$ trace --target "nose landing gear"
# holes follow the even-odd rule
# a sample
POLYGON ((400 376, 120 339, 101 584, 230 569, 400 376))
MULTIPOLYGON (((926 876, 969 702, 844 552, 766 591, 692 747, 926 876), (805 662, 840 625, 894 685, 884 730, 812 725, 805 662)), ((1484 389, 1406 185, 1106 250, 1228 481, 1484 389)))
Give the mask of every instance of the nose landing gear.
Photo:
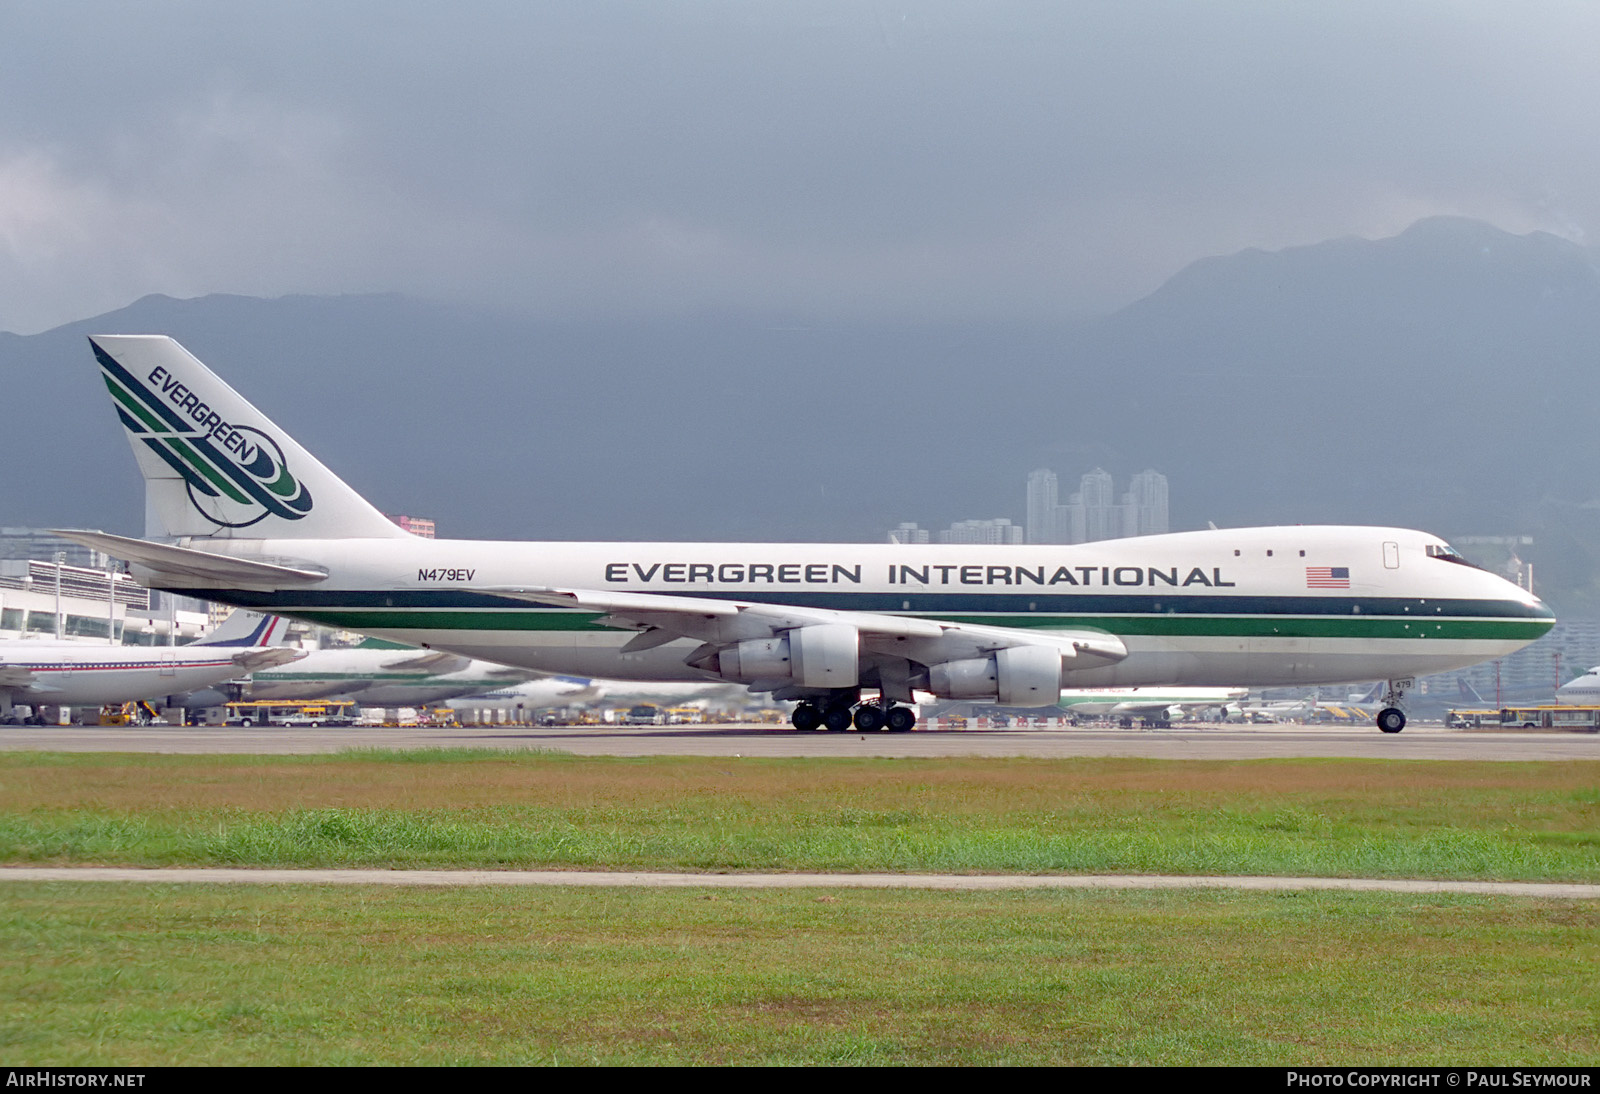
POLYGON ((1385 733, 1400 733, 1406 725, 1406 716, 1402 709, 1405 693, 1415 685, 1415 679, 1409 677, 1389 680, 1381 699, 1382 707, 1376 716, 1375 721, 1379 729, 1385 733))

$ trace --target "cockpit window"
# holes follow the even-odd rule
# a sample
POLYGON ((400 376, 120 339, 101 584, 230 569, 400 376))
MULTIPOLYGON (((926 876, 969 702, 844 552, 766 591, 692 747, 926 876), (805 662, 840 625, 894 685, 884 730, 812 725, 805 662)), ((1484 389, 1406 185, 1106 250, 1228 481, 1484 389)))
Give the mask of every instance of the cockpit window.
POLYGON ((1447 544, 1440 543, 1426 545, 1426 553, 1428 557, 1435 558, 1478 569, 1483 568, 1469 561, 1447 544))

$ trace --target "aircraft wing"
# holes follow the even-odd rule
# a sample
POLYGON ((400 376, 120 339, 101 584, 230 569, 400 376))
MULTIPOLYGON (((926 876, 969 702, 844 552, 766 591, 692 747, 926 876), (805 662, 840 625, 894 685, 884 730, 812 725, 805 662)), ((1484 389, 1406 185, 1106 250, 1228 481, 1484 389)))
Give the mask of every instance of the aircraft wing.
POLYGON ((252 672, 285 664, 301 659, 307 655, 307 651, 291 647, 252 647, 241 650, 232 657, 234 662, 243 672, 252 672))
POLYGON ((471 663, 471 659, 463 656, 442 651, 417 652, 414 656, 405 656, 392 661, 383 662, 380 667, 386 670, 422 672, 437 675, 442 675, 460 671, 471 663))
POLYGON ((927 620, 915 617, 647 593, 523 587, 497 587, 478 590, 543 605, 602 611, 599 623, 641 632, 621 649, 625 652, 644 650, 684 637, 716 647, 750 639, 768 638, 809 626, 841 624, 858 630, 863 652, 927 663, 935 663, 982 656, 1010 647, 1043 646, 1056 648, 1067 668, 1098 666, 1122 660, 1129 653, 1120 639, 1110 633, 1089 629, 1038 631, 927 620))

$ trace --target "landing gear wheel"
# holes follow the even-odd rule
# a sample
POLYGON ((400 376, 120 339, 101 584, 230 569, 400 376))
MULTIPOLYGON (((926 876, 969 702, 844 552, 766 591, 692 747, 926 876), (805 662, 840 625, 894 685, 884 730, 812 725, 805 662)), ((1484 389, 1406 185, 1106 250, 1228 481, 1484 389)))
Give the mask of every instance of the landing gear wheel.
POLYGON ((1389 707, 1380 711, 1376 717, 1376 724, 1383 733, 1397 733, 1403 730, 1406 723, 1406 718, 1403 712, 1397 708, 1389 707))
POLYGON ((868 704, 864 704, 856 709, 853 720, 856 729, 865 732, 875 732, 882 729, 885 719, 884 713, 880 707, 868 704))
POLYGON ((822 716, 822 721, 827 730, 833 732, 843 732, 849 730, 852 724, 852 715, 849 707, 834 707, 826 711, 822 716))
POLYGON ((892 708, 886 713, 885 718, 888 729, 892 732, 906 732, 911 730, 915 724, 916 718, 914 711, 908 707, 897 706, 892 708))
POLYGON ((791 722, 798 731, 807 732, 816 730, 822 721, 821 715, 816 708, 808 704, 801 704, 794 709, 791 716, 791 722))

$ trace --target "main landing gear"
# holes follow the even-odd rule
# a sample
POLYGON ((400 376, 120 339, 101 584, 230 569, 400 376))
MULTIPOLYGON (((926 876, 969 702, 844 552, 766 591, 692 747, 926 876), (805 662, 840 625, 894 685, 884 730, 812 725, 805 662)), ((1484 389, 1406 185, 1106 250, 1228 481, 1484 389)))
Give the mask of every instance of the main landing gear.
POLYGON ((1379 729, 1385 733, 1400 733, 1406 725, 1406 716, 1401 708, 1406 691, 1415 685, 1415 679, 1409 677, 1389 681, 1381 698, 1382 707, 1376 716, 1375 721, 1379 729))
POLYGON ((862 703, 853 707, 848 703, 835 703, 821 707, 811 702, 802 702, 792 711, 791 722, 797 730, 808 732, 822 728, 832 732, 843 732, 854 728, 863 732, 878 732, 886 729, 890 732, 906 732, 912 729, 916 720, 915 712, 909 707, 890 704, 862 703))

